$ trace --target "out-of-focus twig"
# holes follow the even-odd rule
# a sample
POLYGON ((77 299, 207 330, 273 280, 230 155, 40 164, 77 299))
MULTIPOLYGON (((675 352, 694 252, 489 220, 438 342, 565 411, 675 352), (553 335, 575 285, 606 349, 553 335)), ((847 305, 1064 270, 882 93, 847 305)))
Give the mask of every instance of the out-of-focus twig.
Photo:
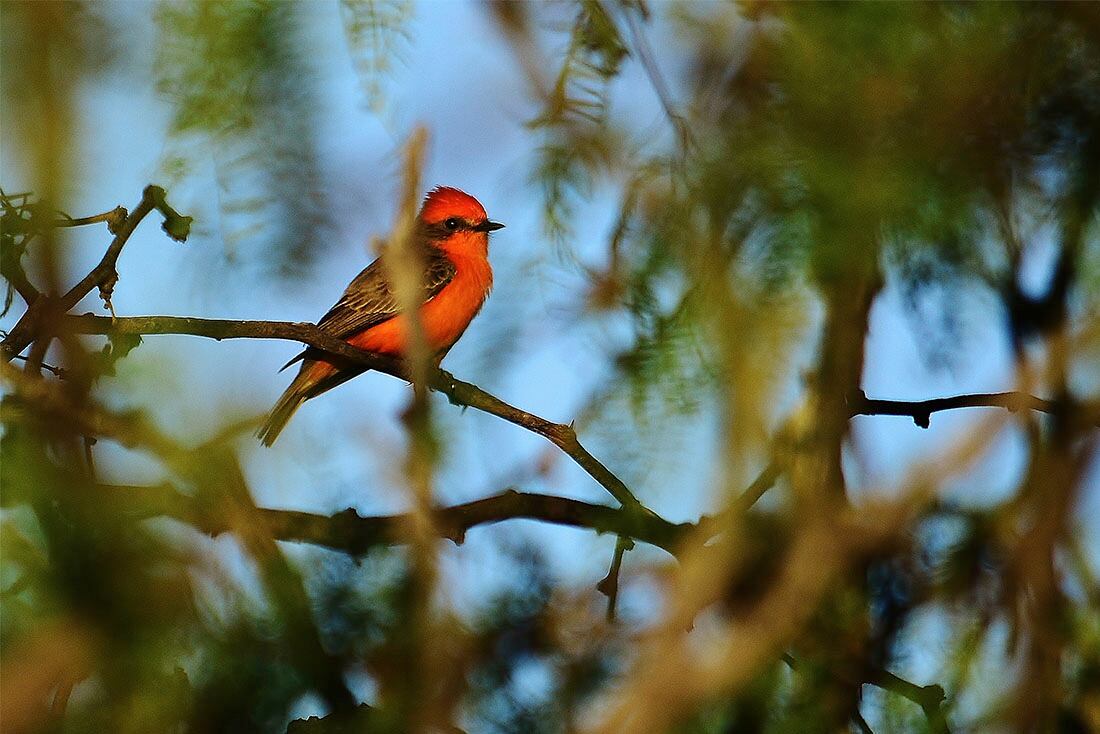
POLYGON ((738 496, 730 506, 729 511, 741 513, 748 511, 765 492, 773 486, 783 472, 783 466, 780 461, 772 459, 751 484, 738 496))
POLYGON ((40 292, 30 281, 19 259, 19 253, 11 253, 5 252, 0 255, 0 276, 4 277, 30 307, 42 296, 40 292))
POLYGON ((276 542, 276 538, 262 521, 261 511, 255 505, 235 455, 223 448, 205 451, 200 470, 194 471, 199 487, 208 487, 206 494, 216 494, 217 511, 255 560, 272 604, 277 608, 286 627, 284 638, 287 652, 309 676, 311 686, 315 688, 337 715, 347 715, 354 711, 358 702, 347 686, 343 674, 343 660, 325 649, 313 617, 310 604, 301 576, 288 561, 276 542))
POLYGON ((891 672, 883 670, 880 674, 867 682, 882 689, 899 695, 912 701, 921 707, 928 721, 931 731, 935 734, 946 734, 950 731, 942 707, 945 697, 945 692, 942 686, 935 684, 921 686, 904 679, 891 672))
POLYGON ((670 730, 694 704, 741 689, 767 661, 776 659, 810 618, 820 602, 848 566, 858 558, 889 541, 914 517, 925 497, 920 496, 875 508, 843 509, 830 518, 817 517, 796 537, 776 578, 752 610, 709 637, 707 649, 702 655, 687 642, 678 610, 674 611, 640 648, 639 655, 601 721, 584 731, 605 733, 625 731, 655 733, 670 730))
MULTIPOLYGON (((621 509, 555 496, 509 490, 499 494, 469 502, 433 510, 434 526, 441 536, 460 544, 469 530, 475 527, 513 520, 526 519, 608 533, 650 544, 672 553, 677 552, 680 543, 696 526, 690 523, 674 523, 658 518, 640 518, 621 509)), ((362 516, 350 509, 331 516, 298 511, 257 508, 257 516, 277 540, 312 544, 359 556, 376 547, 407 544, 409 515, 362 516)), ((136 518, 169 517, 188 524, 203 532, 214 535, 232 531, 234 527, 225 514, 166 483, 152 486, 96 485, 99 492, 117 502, 124 511, 136 518)))
MULTIPOLYGON (((38 367, 47 371, 61 378, 65 378, 66 372, 63 368, 59 368, 42 362, 38 367)), ((21 361, 27 362, 29 358, 22 355, 17 355, 15 359, 21 361)))
POLYGON ((657 65, 652 49, 645 34, 638 16, 643 20, 648 20, 648 12, 642 2, 633 7, 623 3, 622 13, 631 36, 631 44, 667 118, 677 134, 679 144, 677 149, 683 156, 695 145, 691 130, 686 119, 677 111, 667 84, 657 65))
MULTIPOLYGON (((882 670, 870 676, 862 682, 903 697, 919 705, 925 713, 931 731, 935 734, 949 734, 950 730, 941 707, 946 697, 943 687, 937 684, 931 684, 922 686, 907 680, 887 670, 882 670)), ((793 670, 798 669, 798 661, 788 653, 784 653, 781 659, 793 670)))

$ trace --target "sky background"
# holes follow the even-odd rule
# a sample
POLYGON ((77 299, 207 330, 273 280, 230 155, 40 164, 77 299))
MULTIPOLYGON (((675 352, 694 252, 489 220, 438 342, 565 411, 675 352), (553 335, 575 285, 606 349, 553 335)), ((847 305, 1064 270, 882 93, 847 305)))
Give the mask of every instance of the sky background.
MULTIPOLYGON (((318 85, 319 204, 327 223, 307 245, 320 253, 295 279, 262 267, 271 232, 245 229, 250 221, 232 210, 249 181, 226 175, 216 147, 200 140, 170 140, 172 106, 153 85, 157 32, 150 3, 113 3, 106 12, 125 28, 125 62, 93 77, 78 90, 79 144, 62 208, 76 217, 136 203, 146 183, 165 184, 173 207, 196 218, 192 236, 184 246, 166 238, 151 215, 131 238, 120 260, 114 303, 118 314, 313 321, 328 309, 351 278, 373 258, 369 240, 385 235, 393 222, 402 143, 417 124, 431 132, 423 184, 459 187, 480 199, 491 217, 508 225, 492 237, 491 254, 497 284, 484 310, 443 362, 443 368, 526 410, 563 423, 581 416, 589 399, 614 379, 613 357, 630 343, 626 321, 584 314, 585 267, 602 264, 618 203, 618 181, 602 181, 578 207, 566 248, 545 233, 540 189, 530 180, 539 138, 525 127, 540 110, 505 41, 480 5, 462 2, 419 2, 389 74, 380 79, 383 107, 370 109, 334 3, 301 5, 318 85), (169 175, 164 162, 182 150, 193 164, 186 176, 169 175)), ((242 460, 259 505, 331 513, 351 506, 363 514, 391 513, 406 507, 400 469, 406 439, 398 416, 410 397, 407 385, 387 375, 367 374, 305 405, 272 450, 245 435, 238 441, 242 460)), ((104 398, 114 406, 145 409, 170 434, 196 444, 231 422, 267 411, 292 377, 276 370, 299 349, 290 342, 152 336, 120 364, 118 380, 103 383, 104 398)), ((993 299, 946 304, 961 315, 960 348, 943 361, 929 353, 924 320, 945 304, 927 304, 929 315, 913 317, 897 285, 889 285, 873 307, 863 387, 870 397, 909 399, 1012 389, 1007 333, 993 299)), ((672 521, 692 521, 715 506, 719 418, 705 406, 665 430, 640 429, 621 406, 612 405, 597 419, 578 424, 580 439, 648 505, 672 521)), ((542 439, 489 415, 454 407, 436 395, 434 417, 448 444, 434 484, 441 504, 473 500, 511 487, 611 504, 602 488, 542 439)), ((607 570, 615 538, 524 521, 473 529, 462 547, 443 544, 444 592, 459 610, 473 611, 514 569, 508 550, 532 543, 564 586, 591 591, 607 570)), ((984 410, 935 415, 928 431, 903 418, 856 417, 847 469, 855 497, 893 492, 912 466, 953 445, 990 417, 984 410)), ((1022 435, 1005 428, 969 478, 950 491, 959 504, 992 505, 1015 487, 1023 467, 1022 435)), ((669 133, 660 107, 638 64, 630 59, 612 94, 614 116, 650 123, 657 139, 669 133)), ((623 617, 642 622, 655 616, 648 578, 631 570, 669 559, 662 551, 641 546, 624 561, 623 617)), ((5 191, 35 190, 23 148, 11 134, 13 109, 5 104, 0 135, 0 179, 5 191)), ((942 618, 914 624, 914 652, 897 672, 921 684, 933 679, 936 648, 946 633, 942 618)), ((139 456, 101 441, 96 461, 107 482, 156 482, 159 468, 139 456)), ((88 271, 109 241, 104 227, 63 231, 71 283, 88 271)), ((1094 467, 1078 513, 1090 557, 1100 566, 1100 467, 1094 467)), ((649 31, 659 66, 673 84, 683 69, 680 42, 659 19, 649 31)), ((222 537, 211 553, 239 574, 233 541, 222 537)), ((565 40, 546 34, 541 54, 556 60, 565 40)), ((296 547, 294 556, 309 564, 321 551, 296 547)), ((75 310, 103 312, 95 293, 75 310)), ((9 329, 22 310, 16 307, 0 323, 9 329)))

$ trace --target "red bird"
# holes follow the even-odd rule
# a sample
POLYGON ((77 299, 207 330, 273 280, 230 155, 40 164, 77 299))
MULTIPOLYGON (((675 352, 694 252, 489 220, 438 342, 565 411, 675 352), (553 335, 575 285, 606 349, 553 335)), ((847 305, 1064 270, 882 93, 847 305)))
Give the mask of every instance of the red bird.
MULTIPOLYGON (((483 207, 475 198, 454 188, 437 187, 427 195, 418 216, 416 246, 423 250, 425 296, 418 314, 427 343, 440 360, 462 335, 487 298, 492 286, 492 272, 488 259, 488 233, 505 226, 489 220, 483 207)), ((390 356, 402 356, 405 350, 407 326, 381 258, 374 261, 353 280, 340 299, 318 323, 320 328, 363 350, 390 356)), ((271 446, 301 403, 361 373, 363 369, 335 366, 318 350, 310 348, 291 360, 284 368, 301 359, 303 363, 296 377, 277 402, 257 435, 265 446, 271 446)))

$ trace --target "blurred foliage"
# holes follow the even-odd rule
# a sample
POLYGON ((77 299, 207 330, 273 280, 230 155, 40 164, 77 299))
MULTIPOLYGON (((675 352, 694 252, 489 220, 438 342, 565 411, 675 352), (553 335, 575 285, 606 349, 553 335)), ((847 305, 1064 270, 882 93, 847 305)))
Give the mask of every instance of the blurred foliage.
POLYGON ((255 259, 277 272, 297 273, 323 251, 328 214, 323 205, 323 188, 318 168, 318 128, 323 108, 318 89, 320 78, 309 36, 308 5, 252 0, 244 2, 159 3, 154 14, 158 31, 155 70, 157 91, 173 103, 174 114, 169 131, 170 147, 161 167, 172 181, 179 181, 208 160, 213 161, 227 262, 255 259), (257 242, 263 243, 263 258, 246 256, 257 242))
MULTIPOLYGON (((587 404, 577 431, 596 423, 603 459, 630 483, 707 484, 713 504, 672 562, 630 563, 621 575, 625 613, 609 625, 600 595, 559 582, 538 549, 498 550, 501 584, 471 609, 452 604, 446 576, 429 588, 400 535, 353 553, 291 545, 271 530, 237 461, 232 430, 193 447, 158 432, 139 410, 109 411, 99 388, 126 360, 138 341, 39 338, 20 362, 4 365, 0 561, 0 714, 9 732, 488 731, 511 732, 1100 731, 1100 587, 1081 512, 1096 475, 1100 402, 1100 5, 1080 3, 668 3, 580 1, 542 4, 494 3, 486 12, 507 40, 539 106, 527 127, 547 231, 585 279, 575 312, 595 324, 625 326, 626 340, 608 356, 608 379, 587 404), (885 491, 854 494, 860 447, 849 431, 853 402, 860 398, 871 307, 887 286, 900 289, 929 360, 952 363, 966 335, 960 323, 971 309, 1012 348, 1014 387, 1052 399, 1049 416, 1020 411, 977 424, 885 491), (985 505, 958 503, 959 488, 984 489, 982 460, 1005 435, 1019 440, 1022 469, 1011 492, 985 505), (569 245, 576 207, 610 191, 619 212, 597 259, 569 245), (96 471, 100 441, 146 456, 166 483, 155 487, 109 485, 96 471), (760 465, 779 467, 766 509, 748 510, 740 492, 760 465), (717 418, 716 446, 688 447, 678 431, 703 417, 717 418), (893 671, 922 671, 920 682, 896 677, 893 671)), ((370 110, 403 101, 384 81, 412 37, 414 10, 407 2, 341 2, 339 6, 259 1, 158 3, 153 81, 172 111, 163 169, 181 182, 212 159, 228 267, 257 260, 292 275, 319 253, 326 224, 319 146, 324 110, 322 51, 312 45, 321 6, 335 11, 370 110)), ((97 185, 70 175, 78 94, 93 72, 129 63, 111 14, 96 4, 4 3, 3 94, 43 193, 97 185)), ((4 195, 0 237, 9 317, 20 313, 24 263, 39 249, 51 254, 57 212, 34 195, 4 195)), ((41 292, 66 292, 55 268, 45 267, 41 292)), ((166 402, 202 400, 204 395, 165 395, 166 402)), ((348 516, 323 518, 336 533, 348 516)), ((290 525, 318 519, 285 514, 290 525)))
POLYGON ((372 112, 379 114, 384 110, 387 100, 385 89, 386 76, 411 39, 408 27, 413 15, 412 0, 341 0, 340 7, 346 36, 360 80, 366 104, 372 112))

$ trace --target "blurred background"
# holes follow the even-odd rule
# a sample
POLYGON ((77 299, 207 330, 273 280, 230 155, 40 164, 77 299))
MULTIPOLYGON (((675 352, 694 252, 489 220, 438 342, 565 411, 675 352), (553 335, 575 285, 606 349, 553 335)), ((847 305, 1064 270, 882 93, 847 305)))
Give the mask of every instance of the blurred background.
MULTIPOLYGON (((345 0, 341 2, 7 2, 0 6, 0 184, 4 193, 3 260, 20 264, 39 291, 64 293, 99 261, 112 237, 105 224, 61 228, 42 223, 135 207, 150 182, 193 224, 185 244, 170 240, 154 211, 125 244, 111 301, 116 314, 314 322, 376 253, 396 220, 405 142, 419 125, 429 133, 422 183, 463 188, 508 228, 493 235, 494 294, 442 366, 526 411, 575 426, 580 440, 652 510, 671 523, 715 522, 690 532, 677 556, 640 542, 623 555, 614 621, 597 586, 617 554, 615 536, 518 518, 471 529, 462 543, 430 543, 430 574, 401 543, 351 554, 265 535, 254 507, 334 515, 350 507, 364 517, 410 510, 407 456, 418 440, 401 420, 412 391, 394 377, 370 372, 306 404, 271 450, 250 434, 291 378, 277 369, 299 350, 292 342, 147 335, 139 344, 71 334, 34 342, 68 380, 15 359, 4 374, 0 706, 6 731, 877 731, 1086 731, 1100 729, 1100 219, 1100 13, 1093 4, 869 4, 637 2, 472 3, 345 0), (933 414, 926 429, 910 416, 850 416, 860 396, 903 400, 1017 390, 1051 400, 1051 412, 968 409, 933 414), (150 510, 133 488, 167 484, 225 519, 224 534, 150 510), (768 466, 779 467, 776 484, 746 513, 740 493, 768 466)), ((543 437, 432 395, 431 490, 443 507, 514 489, 618 506, 605 490, 543 437)), ((6 271, 5 332, 28 310, 6 271)), ((108 313, 94 288, 72 311, 108 313)))

